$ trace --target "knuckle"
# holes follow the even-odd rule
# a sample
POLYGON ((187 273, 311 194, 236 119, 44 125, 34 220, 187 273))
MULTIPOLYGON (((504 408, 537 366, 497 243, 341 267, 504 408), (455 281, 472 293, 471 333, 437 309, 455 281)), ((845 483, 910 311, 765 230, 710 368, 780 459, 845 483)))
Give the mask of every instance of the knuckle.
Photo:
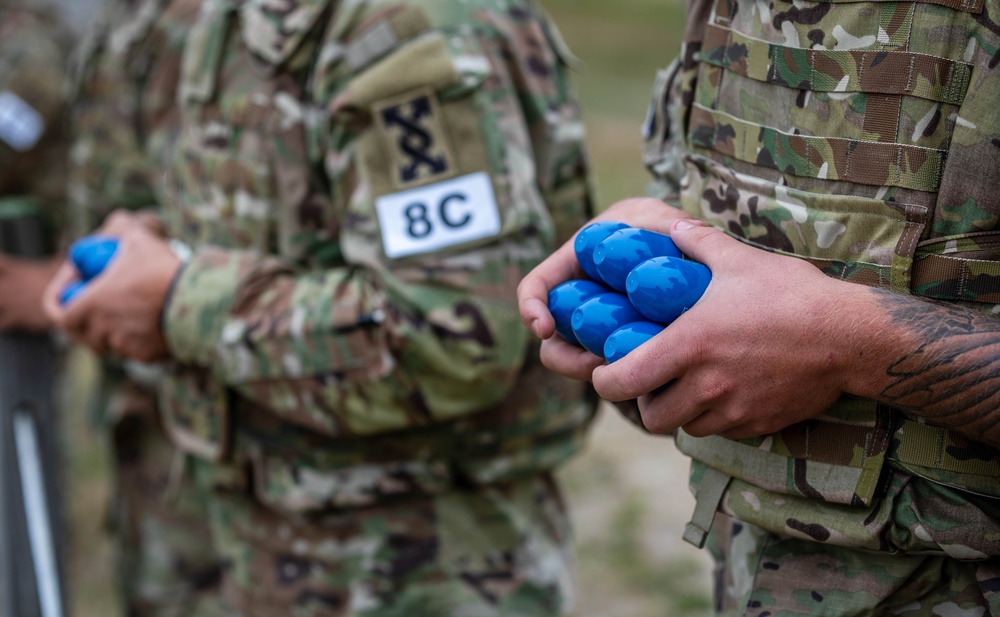
POLYGON ((663 435, 671 433, 673 428, 666 420, 665 414, 657 413, 654 409, 645 408, 640 404, 640 416, 644 426, 649 432, 654 434, 663 435))
POLYGON ((705 423, 700 423, 693 426, 684 425, 684 432, 693 437, 701 438, 710 436, 715 433, 709 429, 705 423))

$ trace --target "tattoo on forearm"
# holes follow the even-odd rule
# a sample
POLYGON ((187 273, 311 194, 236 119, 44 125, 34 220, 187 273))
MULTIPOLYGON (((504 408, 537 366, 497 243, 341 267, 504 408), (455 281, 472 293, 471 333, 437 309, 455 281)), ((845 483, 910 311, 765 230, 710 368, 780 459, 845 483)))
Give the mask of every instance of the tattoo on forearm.
POLYGON ((913 411, 939 424, 955 428, 967 434, 981 434, 987 441, 998 442, 1000 422, 1000 317, 979 313, 960 307, 935 302, 929 306, 925 301, 885 291, 876 290, 877 297, 894 325, 908 330, 919 343, 916 348, 897 359, 888 366, 886 373, 892 381, 881 393, 883 400, 895 406, 913 411))

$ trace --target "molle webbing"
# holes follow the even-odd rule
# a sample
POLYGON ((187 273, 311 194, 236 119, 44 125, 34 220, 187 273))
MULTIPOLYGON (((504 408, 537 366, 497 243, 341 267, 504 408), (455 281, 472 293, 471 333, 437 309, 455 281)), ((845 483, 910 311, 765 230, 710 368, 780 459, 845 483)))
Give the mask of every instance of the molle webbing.
MULTIPOLYGON (((977 493, 1000 497, 1000 488, 994 480, 1000 476, 1000 451, 986 444, 975 441, 952 430, 903 419, 893 430, 888 424, 878 421, 872 426, 817 420, 807 421, 788 427, 779 433, 747 440, 734 441, 718 436, 695 438, 679 430, 676 442, 680 450, 714 470, 712 478, 718 484, 727 477, 732 476, 769 491, 847 505, 870 506, 878 496, 877 489, 883 484, 885 464, 977 493)), ((709 505, 720 503, 721 495, 699 489, 695 519, 702 522, 707 519, 703 511, 709 505)), ((685 531, 696 541, 699 526, 695 523, 695 529, 685 531)))
POLYGON ((915 146, 832 137, 820 137, 789 133, 737 118, 729 114, 694 103, 691 110, 689 136, 691 145, 710 149, 745 162, 775 169, 798 176, 851 182, 877 186, 892 186, 930 192, 938 191, 947 151, 915 146))
POLYGON ((905 419, 899 428, 895 431, 888 457, 890 461, 953 473, 996 478, 1000 477, 1000 451, 986 444, 972 440, 950 429, 928 425, 905 419))
POLYGON ((706 29, 702 53, 703 61, 755 80, 799 89, 826 92, 860 92, 912 96, 959 105, 965 97, 971 73, 971 66, 965 63, 907 51, 809 49, 785 46, 754 38, 719 25, 709 24, 706 29))
POLYGON ((942 254, 922 255, 918 252, 913 266, 912 287, 914 293, 923 297, 947 300, 959 300, 995 303, 1000 303, 1000 262, 987 260, 969 259, 942 254))
MULTIPOLYGON (((982 12, 984 7, 984 0, 921 0, 923 3, 940 5, 959 11, 978 14, 982 12)), ((851 3, 871 1, 878 2, 895 2, 898 0, 818 0, 821 2, 838 3, 851 3)))
POLYGON ((695 510, 690 521, 686 524, 682 538, 687 542, 699 548, 703 548, 719 505, 733 477, 709 467, 706 468, 698 485, 695 510))

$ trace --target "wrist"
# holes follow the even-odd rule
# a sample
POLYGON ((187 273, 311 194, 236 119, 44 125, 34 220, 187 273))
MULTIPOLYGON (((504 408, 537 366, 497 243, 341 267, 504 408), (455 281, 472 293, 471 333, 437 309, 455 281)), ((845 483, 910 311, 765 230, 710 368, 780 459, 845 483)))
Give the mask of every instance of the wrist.
POLYGON ((894 348, 901 344, 898 340, 900 335, 890 322, 880 304, 879 298, 886 294, 897 296, 895 292, 848 283, 844 284, 855 288, 850 295, 850 302, 843 311, 851 316, 848 328, 840 334, 846 353, 847 361, 844 373, 844 391, 855 396, 876 400, 888 384, 887 364, 885 360, 886 350, 894 348))

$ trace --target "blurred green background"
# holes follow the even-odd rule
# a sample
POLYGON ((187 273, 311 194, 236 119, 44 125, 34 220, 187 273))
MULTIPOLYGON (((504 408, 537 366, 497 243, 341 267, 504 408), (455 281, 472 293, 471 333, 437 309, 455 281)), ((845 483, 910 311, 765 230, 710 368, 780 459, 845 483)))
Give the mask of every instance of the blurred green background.
MULTIPOLYGON (((710 615, 708 556, 679 540, 694 503, 686 486, 688 463, 674 448, 672 440, 646 436, 619 418, 611 408, 603 410, 586 453, 561 471, 574 517, 578 549, 577 617, 699 617, 710 615)), ((656 70, 667 65, 678 52, 685 5, 679 0, 542 0, 582 63, 577 82, 585 114, 600 203, 603 208, 624 197, 642 194, 648 177, 641 163, 640 131, 656 70)), ((72 613, 78 617, 121 617, 112 593, 113 570, 111 548, 104 529, 107 463, 104 447, 80 413, 67 413, 65 426, 69 445, 69 500, 74 542, 71 583, 72 613)), ((85 381, 93 367, 84 355, 73 359, 75 377, 85 381)))

